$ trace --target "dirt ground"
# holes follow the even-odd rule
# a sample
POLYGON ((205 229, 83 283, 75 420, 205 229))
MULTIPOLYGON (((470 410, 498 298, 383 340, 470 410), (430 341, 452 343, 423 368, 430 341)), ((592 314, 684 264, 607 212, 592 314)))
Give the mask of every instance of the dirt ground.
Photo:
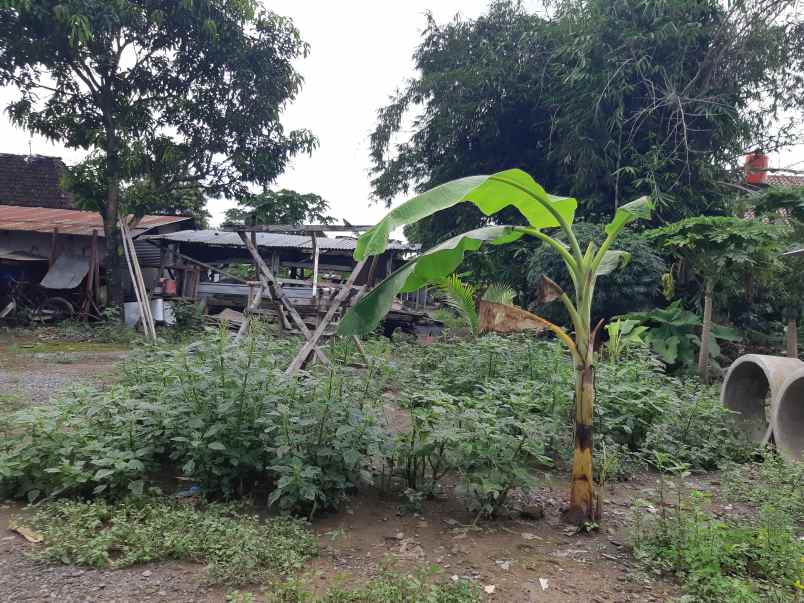
MULTIPOLYGON (((426 502, 420 515, 401 513, 398 499, 386 499, 371 491, 357 494, 343 511, 318 518, 312 525, 321 542, 321 555, 309 563, 305 576, 312 588, 322 591, 335 580, 362 581, 378 573, 382 567, 405 571, 438 564, 448 579, 471 579, 485 589, 489 601, 522 602, 638 602, 664 601, 679 594, 672 582, 644 574, 624 547, 626 526, 632 515, 630 506, 637 498, 652 499, 655 495, 656 479, 648 474, 630 482, 616 484, 605 496, 605 520, 599 532, 591 535, 574 535, 559 520, 559 508, 565 495, 564 475, 545 475, 540 488, 530 494, 527 502, 544 507, 544 519, 515 518, 472 525, 472 517, 453 497, 426 502)), ((96 570, 35 562, 26 555, 33 546, 8 528, 9 517, 24 512, 20 505, 7 501, 0 504, 0 601, 19 601, 179 603, 225 601, 226 589, 205 587, 203 566, 172 562, 143 565, 123 570, 96 570)), ((45 404, 62 388, 76 382, 101 384, 109 383, 114 366, 126 352, 87 344, 72 350, 54 350, 35 342, 0 336, 0 392, 11 393, 30 403, 45 404)), ((691 487, 711 488, 716 476, 693 477, 691 487)), ((256 601, 263 600, 259 587, 240 588, 240 592, 253 591, 256 601)))

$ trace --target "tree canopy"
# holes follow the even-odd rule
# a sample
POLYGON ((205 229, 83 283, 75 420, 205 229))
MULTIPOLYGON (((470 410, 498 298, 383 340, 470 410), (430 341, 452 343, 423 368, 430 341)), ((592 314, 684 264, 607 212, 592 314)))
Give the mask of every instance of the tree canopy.
MULTIPOLYGON (((486 14, 472 21, 460 18, 441 25, 430 16, 414 58, 418 71, 378 113, 378 123, 371 137, 374 195, 384 202, 409 189, 423 190, 469 173, 489 173, 513 165, 536 175, 549 190, 585 199, 578 212, 588 220, 610 215, 623 200, 647 193, 657 201, 656 222, 724 210, 724 186, 742 153, 757 146, 768 150, 792 140, 792 124, 783 121, 784 111, 797 104, 801 89, 801 28, 791 0, 736 1, 726 5, 716 0, 559 0, 544 14, 529 13, 518 1, 496 0, 486 14), (413 120, 410 138, 401 136, 413 120)), ((408 230, 409 237, 428 244, 454 233, 490 221, 472 207, 445 210, 408 230)))
POLYGON ((291 21, 261 8, 255 0, 0 0, 0 85, 17 87, 20 95, 6 108, 14 123, 71 147, 96 151, 96 160, 103 174, 104 202, 101 207, 109 252, 118 249, 116 225, 122 183, 146 181, 156 194, 189 190, 214 195, 246 193, 249 182, 266 186, 281 172, 294 154, 312 150, 317 142, 307 130, 285 131, 279 119, 283 107, 295 98, 303 81, 291 62, 308 51, 291 21))
POLYGON ((262 193, 246 195, 239 200, 239 207, 227 210, 226 215, 226 221, 236 223, 267 224, 333 224, 335 219, 327 214, 330 208, 329 202, 317 194, 311 193, 302 194, 292 190, 284 189, 277 191, 266 189, 262 193))

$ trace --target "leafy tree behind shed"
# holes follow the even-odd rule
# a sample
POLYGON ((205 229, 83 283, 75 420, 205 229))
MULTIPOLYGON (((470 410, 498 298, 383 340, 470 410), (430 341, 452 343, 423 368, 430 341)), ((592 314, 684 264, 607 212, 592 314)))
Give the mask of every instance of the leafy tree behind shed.
POLYGON ((244 193, 249 182, 267 185, 282 171, 292 155, 313 149, 316 139, 306 130, 285 131, 279 119, 283 106, 294 99, 303 81, 291 63, 308 50, 291 21, 261 8, 255 0, 0 0, 0 85, 15 87, 20 94, 6 109, 16 124, 73 148, 96 151, 102 169, 105 198, 99 208, 103 216, 112 299, 120 301, 120 239, 117 224, 123 183, 145 178, 162 192, 197 189, 214 196, 244 193), (168 167, 160 179, 155 172, 161 165, 168 167))

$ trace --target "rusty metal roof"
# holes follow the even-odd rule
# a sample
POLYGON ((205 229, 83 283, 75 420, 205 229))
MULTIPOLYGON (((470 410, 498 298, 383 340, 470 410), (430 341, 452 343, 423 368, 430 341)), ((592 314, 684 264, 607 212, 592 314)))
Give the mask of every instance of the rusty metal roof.
MULTIPOLYGON (((158 240, 181 243, 228 247, 245 247, 239 235, 233 232, 210 230, 203 230, 191 231, 187 230, 159 235, 151 235, 143 238, 149 240, 158 240)), ((256 233, 257 246, 265 248, 286 248, 312 250, 311 236, 279 233, 256 233)), ((356 244, 356 239, 348 237, 339 238, 317 237, 316 242, 320 249, 325 250, 354 251, 356 244)), ((387 248, 391 250, 402 251, 417 251, 417 246, 405 243, 390 241, 387 248)))
POLYGON ((768 174, 767 179, 767 184, 773 186, 791 188, 800 188, 804 187, 804 176, 798 175, 774 174, 768 174))
MULTIPOLYGON (((21 231, 45 233, 51 233, 57 228, 60 234, 91 236, 94 229, 98 231, 98 236, 104 237, 102 216, 98 213, 86 211, 0 205, 0 231, 21 231)), ((137 236, 154 228, 192 219, 184 216, 175 216, 149 215, 142 218, 136 228, 132 229, 132 235, 137 236)))

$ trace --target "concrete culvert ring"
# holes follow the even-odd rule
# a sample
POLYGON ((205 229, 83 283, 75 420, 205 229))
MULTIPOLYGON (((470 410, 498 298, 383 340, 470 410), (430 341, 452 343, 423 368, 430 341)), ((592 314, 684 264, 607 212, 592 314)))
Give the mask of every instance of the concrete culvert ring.
POLYGON ((775 411, 775 404, 782 385, 786 378, 800 369, 804 368, 804 363, 794 358, 749 354, 738 358, 730 367, 725 377, 721 392, 721 403, 732 411, 738 413, 737 426, 742 429, 751 440, 758 443, 767 443, 771 433, 770 427, 775 411))
POLYGON ((800 370, 785 381, 781 388, 775 407, 773 421, 774 436, 777 449, 782 456, 790 460, 804 460, 804 370, 800 370))

